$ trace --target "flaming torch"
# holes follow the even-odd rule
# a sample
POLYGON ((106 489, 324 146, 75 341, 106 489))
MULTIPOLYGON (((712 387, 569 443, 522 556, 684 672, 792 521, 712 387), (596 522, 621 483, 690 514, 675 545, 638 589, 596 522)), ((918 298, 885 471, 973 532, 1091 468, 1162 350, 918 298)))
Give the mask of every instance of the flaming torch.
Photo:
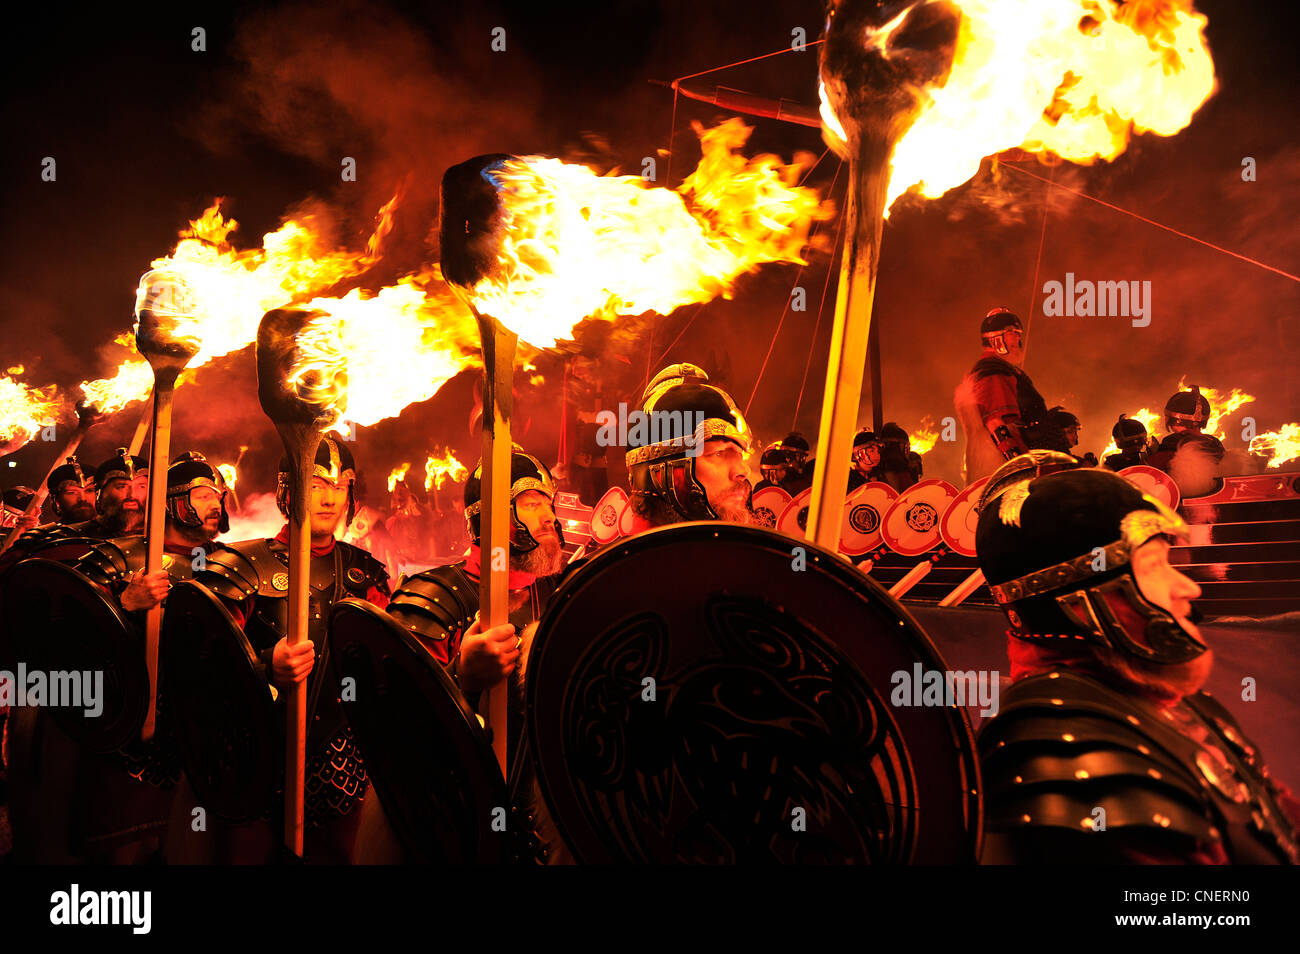
POLYGON ((846 210, 847 236, 839 285, 822 413, 807 532, 809 539, 834 551, 842 530, 844 494, 849 475, 850 453, 867 358, 872 307, 894 148, 922 112, 925 89, 942 84, 950 72, 961 14, 948 2, 884 4, 846 0, 832 6, 820 64, 824 93, 833 112, 824 111, 829 141, 850 165, 849 188, 846 210))
MULTIPOLYGON (((280 435, 290 462, 289 569, 287 640, 291 647, 307 639, 311 528, 307 513, 312 465, 323 432, 337 426, 347 403, 347 362, 341 350, 338 321, 321 310, 279 309, 268 312, 259 325, 256 349, 259 402, 280 435)), ((307 692, 303 683, 295 683, 288 692, 287 709, 284 843, 300 858, 303 851, 307 692)))
MULTIPOLYGON (((487 173, 512 157, 497 154, 477 157, 450 168, 443 176, 440 225, 441 263, 444 277, 469 306, 478 324, 485 372, 482 467, 482 496, 480 553, 487 556, 480 563, 480 617, 483 630, 509 622, 508 561, 498 557, 509 553, 509 511, 512 444, 510 435, 514 358, 519 336, 494 316, 479 312, 473 290, 482 280, 494 278, 500 270, 498 253, 505 216, 498 192, 487 173)), ((493 747, 504 776, 507 772, 507 689, 503 685, 487 692, 487 722, 493 731, 493 747)))
MULTIPOLYGON (((148 515, 146 533, 146 573, 153 573, 163 569, 166 489, 173 398, 177 377, 202 347, 194 317, 196 309, 191 290, 179 270, 155 269, 142 276, 137 292, 135 337, 138 351, 148 362, 154 374, 152 431, 149 470, 148 515)), ((163 607, 159 604, 148 610, 146 620, 146 662, 149 678, 149 700, 141 737, 147 741, 153 737, 155 725, 159 637, 163 607)))
POLYGON ((24 522, 34 514, 39 512, 48 493, 48 481, 54 470, 75 453, 88 429, 103 421, 106 416, 93 406, 80 402, 76 406, 78 425, 73 435, 61 452, 55 458, 18 523, 0 548, 0 554, 4 553, 17 538, 24 522))

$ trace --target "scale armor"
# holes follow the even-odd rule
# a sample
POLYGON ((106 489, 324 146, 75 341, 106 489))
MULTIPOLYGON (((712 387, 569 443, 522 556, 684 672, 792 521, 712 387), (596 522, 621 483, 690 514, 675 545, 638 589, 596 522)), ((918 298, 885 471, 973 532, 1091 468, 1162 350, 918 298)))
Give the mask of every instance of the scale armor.
POLYGON ((1166 710, 1131 695, 1118 693, 1095 679, 1067 670, 1022 678, 1003 693, 999 714, 980 734, 979 745, 985 794, 986 861, 1025 863, 1079 858, 1098 863, 1186 860, 1196 853, 1213 859, 1221 850, 1233 864, 1300 863, 1297 833, 1279 805, 1280 788, 1269 778, 1262 758, 1228 711, 1203 691, 1166 710))

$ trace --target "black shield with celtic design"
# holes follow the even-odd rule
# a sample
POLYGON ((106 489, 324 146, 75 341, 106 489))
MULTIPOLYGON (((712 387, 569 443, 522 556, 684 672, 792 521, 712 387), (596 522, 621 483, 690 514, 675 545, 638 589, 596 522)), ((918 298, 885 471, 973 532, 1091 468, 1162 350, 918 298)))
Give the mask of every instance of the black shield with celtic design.
POLYGON ((758 528, 708 522, 657 529, 607 548, 568 578, 553 598, 532 644, 526 683, 529 740, 541 792, 565 842, 578 861, 589 863, 961 863, 976 859, 981 825, 978 772, 970 723, 962 707, 891 705, 896 674, 947 668, 926 634, 887 593, 843 559, 800 539, 758 528))
POLYGON ((280 751, 273 698, 252 646, 222 602, 204 586, 191 580, 177 583, 167 595, 161 636, 162 672, 167 681, 175 734, 185 772, 199 803, 222 818, 238 823, 259 819, 271 810, 280 751))
POLYGON ((91 752, 110 752, 140 735, 148 702, 148 679, 142 634, 128 621, 107 592, 70 567, 46 558, 30 558, 16 565, 4 577, 4 598, 15 665, 22 664, 28 674, 43 673, 48 691, 78 683, 82 699, 48 697, 43 706, 70 737, 91 752), (101 697, 91 705, 87 695, 95 693, 98 685, 101 697))
POLYGON ((437 660, 387 614, 368 602, 350 598, 335 604, 330 619, 330 651, 331 683, 340 685, 343 708, 355 733, 370 779, 394 833, 412 862, 443 864, 493 864, 503 862, 511 852, 506 786, 487 736, 467 702, 437 660))

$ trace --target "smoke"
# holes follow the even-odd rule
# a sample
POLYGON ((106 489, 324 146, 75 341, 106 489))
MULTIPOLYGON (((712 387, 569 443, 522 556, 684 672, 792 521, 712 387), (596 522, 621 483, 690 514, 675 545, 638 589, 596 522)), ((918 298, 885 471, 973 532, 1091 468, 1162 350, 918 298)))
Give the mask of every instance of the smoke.
POLYGON ((285 518, 278 510, 274 493, 262 493, 251 495, 241 500, 240 512, 230 514, 230 531, 223 535, 223 542, 271 538, 275 537, 285 524, 285 518))

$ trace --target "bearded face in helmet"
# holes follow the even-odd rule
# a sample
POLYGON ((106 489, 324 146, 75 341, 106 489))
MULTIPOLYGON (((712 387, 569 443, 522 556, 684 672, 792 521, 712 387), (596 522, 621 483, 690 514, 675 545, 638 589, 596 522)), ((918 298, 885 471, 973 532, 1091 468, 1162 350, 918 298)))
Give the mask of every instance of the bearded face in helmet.
MULTIPOLYGON (((562 543, 556 530, 556 520, 551 497, 538 490, 528 490, 518 495, 514 500, 515 515, 518 522, 537 545, 523 553, 512 552, 510 562, 512 569, 521 570, 539 577, 552 575, 559 572, 563 565, 562 543)), ((524 535, 517 526, 511 526, 512 551, 518 549, 524 535)))

